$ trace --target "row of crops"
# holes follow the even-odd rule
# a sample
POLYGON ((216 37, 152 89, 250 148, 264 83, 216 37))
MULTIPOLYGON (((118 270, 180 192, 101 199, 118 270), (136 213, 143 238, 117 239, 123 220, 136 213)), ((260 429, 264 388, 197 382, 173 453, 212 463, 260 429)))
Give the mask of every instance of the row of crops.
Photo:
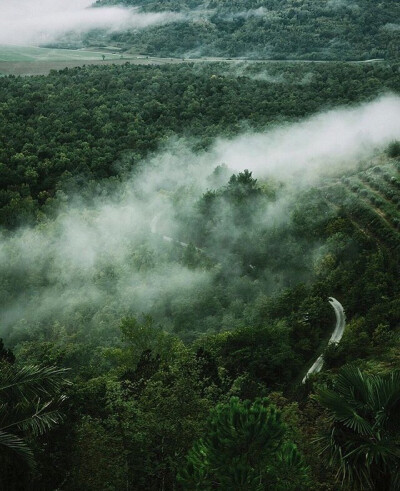
POLYGON ((324 189, 324 198, 333 205, 341 210, 356 226, 381 244, 394 250, 400 251, 400 160, 380 166, 375 166, 353 175, 346 177, 324 189))

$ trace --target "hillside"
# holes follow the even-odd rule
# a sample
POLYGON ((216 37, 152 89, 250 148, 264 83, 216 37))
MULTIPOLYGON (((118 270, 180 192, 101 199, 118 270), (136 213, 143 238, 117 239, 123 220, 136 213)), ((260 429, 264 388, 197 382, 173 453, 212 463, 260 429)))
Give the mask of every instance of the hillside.
POLYGON ((294 120, 325 108, 368 100, 386 91, 400 91, 397 65, 314 64, 232 65, 227 64, 148 66, 135 66, 127 63, 121 66, 86 67, 54 72, 47 77, 0 79, 0 122, 2 146, 0 150, 0 224, 9 227, 41 219, 41 211, 48 209, 59 189, 70 190, 79 188, 87 181, 104 179, 125 174, 167 137, 173 134, 199 138, 198 147, 207 146, 217 134, 233 135, 239 133, 245 124, 254 129, 262 129, 283 119, 294 120), (130 154, 129 159, 123 159, 128 150, 130 154))
POLYGON ((400 247, 400 173, 399 161, 396 165, 383 162, 378 160, 375 165, 371 166, 366 170, 343 178, 341 182, 324 190, 326 199, 334 206, 340 207, 341 212, 345 214, 355 225, 364 234, 395 253, 399 255, 400 247))
MULTIPOLYGON (((128 6, 134 6, 145 12, 176 11, 182 14, 181 21, 142 30, 115 34, 110 37, 112 42, 144 54, 187 57, 210 56, 280 59, 357 60, 364 60, 376 58, 395 59, 399 58, 400 34, 399 24, 400 12, 399 2, 393 1, 376 2, 372 0, 351 1, 347 0, 255 0, 219 1, 155 1, 124 0, 117 2, 128 6)), ((102 0, 99 5, 110 4, 109 0, 102 0)))
POLYGON ((358 0, 99 0, 94 8, 90 0, 1 0, 0 83, 0 491, 394 491, 400 489, 400 136, 399 1, 358 0))

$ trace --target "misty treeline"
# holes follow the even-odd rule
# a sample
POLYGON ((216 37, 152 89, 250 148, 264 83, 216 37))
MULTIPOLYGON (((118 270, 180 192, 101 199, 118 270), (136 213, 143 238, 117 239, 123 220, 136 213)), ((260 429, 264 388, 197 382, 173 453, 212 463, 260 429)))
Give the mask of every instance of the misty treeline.
MULTIPOLYGON (((351 321, 340 347, 325 357, 329 368, 352 362, 368 370, 386 371, 397 365, 398 309, 398 259, 388 243, 386 248, 361 234, 350 218, 331 209, 317 189, 295 197, 285 209, 286 218, 272 212, 267 223, 262 218, 277 200, 278 186, 256 181, 248 171, 228 177, 227 169, 219 168, 211 175, 210 190, 193 201, 183 187, 164 199, 172 202, 174 221, 160 217, 153 233, 149 230, 136 245, 137 225, 125 222, 123 206, 103 224, 113 233, 112 221, 119 220, 133 227, 128 244, 107 246, 108 257, 97 257, 96 265, 88 266, 94 244, 89 244, 82 224, 74 229, 75 221, 63 225, 73 239, 64 235, 62 222, 54 224, 58 233, 46 239, 51 223, 34 233, 12 238, 2 268, 3 318, 10 322, 3 334, 15 354, 2 350, 3 365, 14 367, 29 365, 68 367, 73 385, 63 390, 69 397, 60 407, 65 419, 56 429, 38 438, 26 431, 22 432, 35 454, 36 469, 17 474, 21 461, 4 453, 2 480, 11 489, 38 489, 54 489, 62 483, 63 489, 194 489, 209 489, 208 472, 195 456, 203 451, 221 465, 209 475, 237 487, 243 478, 255 489, 291 489, 306 489, 311 481, 313 489, 335 489, 334 466, 331 475, 315 456, 320 447, 313 440, 329 428, 329 420, 318 404, 297 389, 302 374, 335 322, 327 299, 332 293, 341 298, 351 321), (162 239, 172 225, 179 238, 194 237, 199 244, 186 247, 162 239), (229 422, 237 410, 249 419, 244 428, 232 430, 229 422), (237 407, 232 397, 253 401, 262 396, 269 396, 261 405, 257 401, 253 409, 237 407), (147 300, 148 313, 142 315, 136 303, 147 300), (227 451, 227 428, 232 432, 229 436, 230 455, 227 451), (287 483, 288 469, 295 473, 287 483), (242 472, 237 475, 236 458, 242 472)), ((94 220, 103 214, 101 209, 85 210, 86 220, 94 220)), ((108 240, 105 228, 99 237, 93 234, 91 240, 108 240)), ((330 380, 332 375, 324 375, 313 389, 330 380)))
POLYGON ((400 35, 398 20, 400 15, 398 1, 377 2, 372 0, 349 1, 345 0, 314 1, 310 0, 240 0, 230 1, 212 0, 208 1, 176 0, 167 1, 117 0, 101 0, 98 5, 119 4, 141 7, 143 12, 157 12, 174 11, 185 15, 178 21, 140 31, 133 29, 113 34, 110 39, 127 48, 131 46, 143 53, 170 56, 211 56, 286 59, 351 60, 364 60, 374 58, 398 59, 400 35))
POLYGON ((0 21, 0 44, 21 46, 58 45, 69 48, 82 46, 89 32, 94 33, 103 40, 105 35, 114 32, 122 32, 132 29, 141 29, 170 22, 175 22, 181 19, 181 14, 173 12, 140 12, 135 8, 129 8, 119 5, 100 8, 91 8, 94 2, 90 0, 71 0, 67 2, 63 0, 43 0, 34 3, 30 0, 18 0, 12 3, 5 0, 0 0, 0 7, 2 14, 0 21))
MULTIPOLYGON (((67 367, 73 385, 63 389, 68 398, 60 407, 65 419, 61 425, 39 438, 26 431, 22 432, 35 454, 36 468, 22 475, 16 473, 22 463, 5 452, 2 479, 12 489, 35 489, 53 489, 62 484, 64 489, 208 489, 215 479, 232 487, 245 480, 251 489, 297 489, 336 489, 335 466, 330 474, 314 455, 321 449, 313 440, 330 429, 330 420, 315 401, 297 388, 303 373, 332 329, 335 319, 326 298, 333 294, 342 300, 350 322, 340 348, 331 349, 326 357, 327 367, 339 367, 350 362, 370 371, 384 372, 396 366, 399 310, 398 259, 389 243, 378 242, 362 234, 344 208, 340 213, 325 200, 325 193, 315 189, 298 194, 280 182, 258 181, 248 172, 233 174, 224 166, 219 166, 205 178, 210 189, 199 196, 194 183, 177 185, 173 171, 164 175, 155 206, 146 203, 150 179, 142 178, 142 201, 136 204, 133 197, 95 200, 95 206, 79 201, 76 209, 65 209, 58 218, 33 230, 26 229, 11 235, 2 245, 2 307, 3 335, 13 352, 2 350, 3 365, 17 367, 29 365, 67 367), (211 473, 198 457, 205 453, 216 463, 211 473), (232 428, 232 421, 247 421, 244 427, 232 428), (189 246, 163 238, 168 233, 189 246), (235 398, 254 401, 243 406, 235 398)), ((328 373, 307 389, 315 390, 333 377, 328 373)), ((379 478, 380 467, 372 477, 379 478)))
POLYGON ((226 489, 277 490, 396 489, 398 478, 398 427, 395 420, 399 405, 398 350, 400 308, 398 231, 399 175, 398 142, 391 142, 398 128, 396 95, 353 110, 337 110, 304 122, 299 118, 339 105, 366 101, 388 90, 399 93, 398 65, 307 65, 238 67, 218 64, 199 66, 85 68, 66 70, 43 77, 1 79, 1 176, 3 205, 0 250, 1 367, 0 376, 0 487, 11 490, 123 490, 226 489), (327 299, 336 296, 345 308, 348 323, 341 345, 327 348, 324 372, 301 387, 302 377, 329 338, 336 319, 327 299), (309 163, 310 173, 292 159, 309 163))
POLYGON ((259 130, 285 119, 293 120, 338 105, 367 100, 385 91, 399 91, 398 65, 295 64, 287 65, 241 65, 237 68, 222 64, 195 67, 191 65, 152 67, 127 66, 86 67, 54 73, 46 77, 16 78, 12 76, 0 79, 0 183, 0 224, 10 228, 33 220, 40 221, 43 213, 47 214, 58 189, 70 191, 87 183, 123 174, 170 136, 175 135, 200 138, 197 146, 207 146, 216 135, 234 135, 247 127, 259 130), (129 157, 123 166, 120 162, 120 157, 129 149, 129 157))

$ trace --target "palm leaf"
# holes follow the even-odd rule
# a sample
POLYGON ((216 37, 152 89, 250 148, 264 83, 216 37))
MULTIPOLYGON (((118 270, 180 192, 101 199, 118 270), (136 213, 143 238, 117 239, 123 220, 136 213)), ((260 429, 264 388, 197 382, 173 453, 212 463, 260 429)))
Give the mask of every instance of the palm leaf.
POLYGON ((28 401, 45 396, 51 396, 56 392, 64 385, 68 383, 64 377, 68 369, 59 369, 55 367, 41 367, 29 365, 16 370, 12 367, 3 370, 0 374, 0 398, 6 401, 22 399, 28 401))
POLYGON ((57 410, 45 411, 51 403, 46 403, 43 407, 34 414, 28 418, 16 424, 18 428, 24 431, 31 431, 35 435, 41 435, 52 428, 58 423, 62 422, 63 418, 62 414, 57 410))
POLYGON ((394 409, 397 411, 400 403, 400 371, 396 371, 385 377, 379 376, 371 376, 371 391, 370 395, 371 403, 376 411, 380 411, 388 416, 394 409))
POLYGON ((391 471, 391 490, 395 491, 396 490, 400 489, 400 469, 398 465, 396 468, 392 468, 391 471))
POLYGON ((335 390, 348 400, 357 405, 368 403, 369 395, 369 387, 368 378, 360 371, 358 367, 351 365, 342 368, 339 373, 335 381, 335 390))
POLYGON ((30 365, 19 368, 12 366, 4 368, 0 373, 0 444, 17 454, 26 461, 29 465, 34 466, 34 461, 32 451, 18 433, 29 432, 34 435, 41 435, 63 419, 57 408, 58 404, 63 401, 64 397, 53 400, 62 387, 70 383, 64 379, 67 370, 53 367, 39 367, 30 365), (13 434, 15 429, 18 435, 13 434))
POLYGON ((400 371, 394 372, 386 376, 372 375, 360 371, 357 367, 348 366, 341 369, 333 385, 334 389, 321 388, 318 392, 316 398, 329 411, 331 424, 330 434, 326 434, 319 439, 323 454, 329 457, 329 463, 337 467, 337 477, 348 482, 351 486, 365 490, 376 489, 376 484, 383 477, 392 476, 392 489, 400 489, 398 485, 400 480, 399 474, 400 451, 399 440, 400 418, 400 371))
POLYGON ((7 448, 7 449, 12 451, 22 458, 29 466, 34 466, 34 460, 32 451, 26 443, 22 439, 15 435, 0 430, 0 445, 7 448))
POLYGON ((318 401, 331 412, 331 419, 342 423, 353 430, 363 435, 372 434, 373 430, 371 424, 357 412, 357 410, 343 397, 336 392, 327 388, 318 390, 317 399, 318 401))

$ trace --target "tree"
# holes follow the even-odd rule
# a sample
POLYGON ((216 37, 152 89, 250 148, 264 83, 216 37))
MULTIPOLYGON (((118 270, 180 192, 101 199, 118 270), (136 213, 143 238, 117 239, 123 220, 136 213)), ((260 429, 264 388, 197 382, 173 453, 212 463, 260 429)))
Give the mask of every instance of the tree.
POLYGON ((15 361, 15 356, 11 350, 10 349, 6 349, 4 345, 3 339, 0 339, 0 363, 5 363, 10 364, 12 365, 15 361))
POLYGON ((228 404, 219 404, 211 412, 204 437, 195 442, 187 457, 187 465, 180 473, 179 478, 185 489, 210 490, 214 488, 256 491, 265 490, 301 490, 307 485, 307 471, 294 443, 287 439, 287 429, 281 418, 281 412, 265 398, 242 402, 234 396, 228 404))
POLYGON ((156 325, 152 317, 144 314, 143 319, 138 320, 134 317, 124 318, 121 323, 121 331, 128 348, 125 353, 126 363, 135 366, 141 359, 144 353, 150 352, 152 356, 156 356, 163 360, 168 360, 174 357, 177 352, 183 349, 183 345, 180 340, 164 331, 161 326, 156 325))
POLYGON ((387 152, 388 156, 392 158, 396 158, 400 156, 400 141, 392 141, 388 147, 387 152))
POLYGON ((58 409, 59 404, 65 397, 60 395, 61 388, 68 382, 64 378, 66 370, 53 367, 39 367, 30 365, 19 368, 3 364, 0 373, 0 460, 3 464, 8 453, 13 452, 29 465, 34 467, 34 459, 32 450, 24 438, 31 435, 37 436, 45 433, 62 420, 62 416, 58 409))
POLYGON ((400 488, 400 428, 399 424, 400 404, 400 370, 385 376, 365 374, 354 366, 346 366, 339 372, 332 389, 322 387, 317 394, 317 399, 329 412, 330 427, 327 433, 319 438, 322 448, 322 453, 327 456, 329 463, 337 467, 337 476, 350 485, 351 489, 374 490, 394 490, 400 488))

